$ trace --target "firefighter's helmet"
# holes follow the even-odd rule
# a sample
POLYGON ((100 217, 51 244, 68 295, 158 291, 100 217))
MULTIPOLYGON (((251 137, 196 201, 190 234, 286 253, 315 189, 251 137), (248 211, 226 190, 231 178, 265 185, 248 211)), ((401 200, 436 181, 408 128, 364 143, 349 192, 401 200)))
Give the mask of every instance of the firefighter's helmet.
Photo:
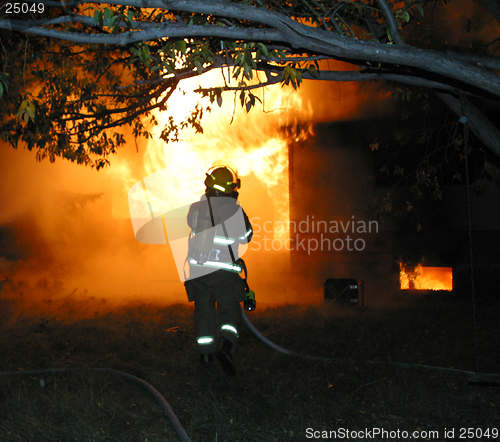
POLYGON ((220 161, 216 161, 208 171, 206 175, 205 183, 206 187, 222 193, 230 195, 231 194, 241 187, 241 183, 238 177, 236 167, 227 161, 224 162, 220 161))

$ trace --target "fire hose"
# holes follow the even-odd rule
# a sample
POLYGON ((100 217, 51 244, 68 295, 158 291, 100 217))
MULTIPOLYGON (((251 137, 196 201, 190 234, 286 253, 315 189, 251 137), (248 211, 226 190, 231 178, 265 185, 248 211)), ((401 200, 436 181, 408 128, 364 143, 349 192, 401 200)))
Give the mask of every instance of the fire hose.
MULTIPOLYGON (((190 438, 182 426, 176 415, 164 397, 151 385, 145 381, 139 378, 124 372, 109 368, 93 368, 94 371, 114 374, 138 384, 155 398, 174 428, 181 441, 186 442, 192 442, 190 438)), ((289 356, 297 357, 310 360, 330 363, 335 362, 353 362, 347 359, 319 357, 307 355, 288 350, 274 343, 264 336, 250 321, 242 307, 242 317, 245 324, 253 335, 259 340, 269 347, 282 354, 289 356)), ((362 361, 363 363, 372 364, 388 364, 408 368, 420 368, 440 371, 453 372, 473 376, 478 373, 457 369, 409 363, 376 361, 362 361)), ((0 376, 15 375, 41 375, 65 373, 82 369, 73 369, 63 368, 61 369, 51 369, 20 371, 4 372, 0 372, 0 376)))
MULTIPOLYGON (((288 350, 274 343, 263 335, 257 329, 250 321, 244 311, 242 309, 242 317, 245 324, 255 337, 266 345, 282 354, 311 360, 331 363, 334 362, 341 362, 345 363, 353 361, 347 359, 331 358, 311 356, 299 353, 288 350)), ((439 371, 453 372, 467 375, 468 376, 473 376, 477 374, 476 372, 467 371, 458 369, 425 365, 421 364, 406 363, 389 361, 388 362, 382 361, 376 361, 364 360, 363 363, 370 364, 386 364, 398 366, 406 368, 421 368, 439 371)))
MULTIPOLYGON (((180 439, 184 442, 192 442, 171 407, 165 399, 152 385, 141 379, 130 374, 110 368, 94 368, 93 370, 98 372, 111 373, 131 381, 139 385, 154 397, 157 401, 167 417, 170 421, 180 439)), ((1 376, 14 375, 53 375, 63 373, 67 373, 71 371, 82 370, 77 368, 73 369, 64 368, 60 369, 52 369, 32 370, 22 371, 0 372, 1 376)))

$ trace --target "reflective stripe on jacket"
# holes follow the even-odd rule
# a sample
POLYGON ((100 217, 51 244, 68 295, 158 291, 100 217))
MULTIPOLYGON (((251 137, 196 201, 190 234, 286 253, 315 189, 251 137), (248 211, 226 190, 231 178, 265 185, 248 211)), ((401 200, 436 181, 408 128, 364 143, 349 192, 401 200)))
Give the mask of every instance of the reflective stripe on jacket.
POLYGON ((214 230, 211 235, 204 235, 213 242, 207 245, 208 252, 200 260, 200 254, 195 253, 194 246, 190 246, 190 250, 188 254, 188 262, 191 267, 206 267, 225 270, 238 273, 242 271, 241 266, 235 262, 239 259, 238 250, 239 244, 246 244, 251 241, 253 234, 253 229, 246 214, 235 198, 227 197, 211 197, 203 196, 200 201, 191 205, 188 215, 188 224, 192 231, 193 245, 195 242, 196 236, 205 232, 196 232, 196 222, 199 213, 207 213, 209 208, 211 220, 209 226, 214 230))

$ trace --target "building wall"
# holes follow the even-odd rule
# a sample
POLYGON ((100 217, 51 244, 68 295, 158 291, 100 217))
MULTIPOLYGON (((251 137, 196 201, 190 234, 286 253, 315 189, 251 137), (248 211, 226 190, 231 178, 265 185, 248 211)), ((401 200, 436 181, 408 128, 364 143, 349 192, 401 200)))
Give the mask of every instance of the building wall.
POLYGON ((303 143, 298 143, 290 147, 290 199, 292 228, 290 234, 296 249, 291 252, 292 275, 303 283, 321 289, 327 278, 352 278, 365 281, 365 295, 368 303, 387 293, 399 290, 399 271, 393 251, 393 224, 387 220, 378 220, 366 212, 371 200, 380 191, 373 186, 373 168, 368 145, 364 143, 362 134, 356 132, 356 123, 321 125, 316 128, 316 135, 303 143))
MULTIPOLYGON (((469 274, 469 244, 467 226, 467 208, 464 186, 450 186, 445 189, 443 202, 436 204, 435 212, 431 214, 433 222, 421 233, 404 236, 398 229, 395 222, 388 219, 378 220, 368 213, 367 209, 372 198, 385 194, 387 189, 374 185, 374 168, 369 147, 369 138, 363 132, 364 124, 346 122, 320 125, 316 127, 316 135, 305 142, 297 143, 290 147, 290 171, 291 243, 294 247, 290 254, 291 272, 297 283, 315 290, 321 299, 323 283, 330 278, 351 278, 364 281, 366 304, 378 303, 394 296, 400 295, 398 253, 406 249, 415 250, 425 256, 424 265, 453 267, 457 275, 455 287, 459 291, 470 291, 469 274)), ((498 250, 500 243, 500 188, 493 186, 482 196, 472 195, 471 209, 472 213, 474 264, 479 275, 489 275, 490 280, 495 280, 485 268, 500 270, 500 260, 498 250)), ((485 277, 481 276, 480 288, 490 292, 494 288, 484 284, 485 277)))

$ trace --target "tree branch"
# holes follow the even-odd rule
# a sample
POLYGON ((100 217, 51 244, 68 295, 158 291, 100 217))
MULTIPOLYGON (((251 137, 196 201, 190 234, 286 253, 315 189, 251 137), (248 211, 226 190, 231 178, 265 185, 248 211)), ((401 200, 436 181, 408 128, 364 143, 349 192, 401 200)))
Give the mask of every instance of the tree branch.
MULTIPOLYGON (((281 76, 275 77, 269 76, 268 81, 247 86, 226 86, 219 88, 222 91, 234 91, 251 90, 258 89, 272 85, 281 83, 281 76)), ((212 91, 216 88, 199 88, 194 90, 194 92, 199 93, 207 93, 212 91)))
POLYGON ((142 105, 132 113, 111 122, 112 123, 98 125, 96 124, 92 127, 83 129, 75 132, 70 135, 74 135, 73 136, 86 133, 84 132, 91 132, 88 137, 82 140, 79 140, 79 143, 85 143, 87 142, 96 135, 92 132, 99 132, 116 127, 121 126, 133 120, 139 116, 151 111, 164 105, 172 94, 176 87, 173 87, 166 95, 161 101, 154 104, 146 107, 142 107, 142 105))
POLYGON ((494 17, 496 21, 500 23, 500 5, 498 1, 496 0, 478 0, 479 3, 494 17))
POLYGON ((384 14, 387 19, 390 32, 393 39, 396 44, 401 45, 406 45, 400 34, 398 26, 391 8, 388 4, 386 0, 377 0, 377 2, 381 8, 384 14))
POLYGON ((467 118, 467 123, 472 131, 480 141, 493 151, 496 155, 500 157, 500 130, 471 102, 465 99, 464 106, 459 98, 447 93, 437 93, 436 95, 460 118, 464 116, 467 118))
MULTIPOLYGON (((147 24, 147 30, 130 31, 114 34, 91 34, 56 30, 38 26, 26 28, 25 22, 20 20, 0 20, 0 29, 20 31, 44 37, 53 38, 84 44, 116 45, 123 46, 134 43, 152 41, 167 38, 212 37, 233 40, 240 39, 243 33, 245 39, 260 41, 285 41, 280 32, 272 29, 246 29, 226 27, 211 25, 191 25, 172 23, 159 23, 155 26, 147 24)), ((93 26, 93 20, 87 17, 78 16, 78 20, 72 20, 93 26)), ((69 22, 61 19, 60 24, 69 22)), ((136 29, 141 28, 137 25, 136 29)))
POLYGON ((483 68, 496 70, 500 70, 500 57, 484 56, 479 55, 470 53, 463 53, 447 51, 446 54, 451 57, 458 60, 464 61, 483 68))
MULTIPOLYGON (((426 70, 431 73, 450 78, 463 84, 462 89, 466 89, 466 84, 500 97, 500 76, 488 70, 435 51, 419 49, 406 45, 389 45, 363 41, 348 37, 342 37, 332 32, 299 23, 281 13, 264 8, 224 1, 192 0, 135 0, 107 0, 107 4, 136 7, 159 8, 164 10, 188 12, 220 16, 272 27, 270 28, 243 28, 213 25, 159 24, 157 28, 112 34, 90 34, 70 32, 34 27, 23 31, 42 36, 69 40, 79 43, 96 44, 126 45, 131 43, 173 38, 213 37, 223 39, 287 43, 296 48, 296 52, 308 52, 315 55, 350 61, 356 64, 364 64, 367 60, 374 63, 384 63, 426 70)), ((15 29, 21 25, 15 20, 9 21, 1 20, 0 28, 15 29)))
MULTIPOLYGON (((307 71, 302 72, 303 79, 308 80, 327 81, 350 82, 377 81, 383 80, 412 85, 412 86, 423 87, 455 93, 460 93, 456 88, 439 82, 407 75, 381 71, 379 72, 372 72, 365 70, 355 70, 353 71, 319 71, 314 75, 307 71)), ((259 71, 263 71, 267 74, 273 73, 275 76, 267 75, 268 81, 256 84, 257 85, 226 87, 221 87, 223 91, 250 90, 275 84, 280 83, 282 79, 282 75, 284 68, 277 67, 259 68, 259 71)), ((194 92, 204 93, 209 92, 215 88, 199 88, 194 92)))

